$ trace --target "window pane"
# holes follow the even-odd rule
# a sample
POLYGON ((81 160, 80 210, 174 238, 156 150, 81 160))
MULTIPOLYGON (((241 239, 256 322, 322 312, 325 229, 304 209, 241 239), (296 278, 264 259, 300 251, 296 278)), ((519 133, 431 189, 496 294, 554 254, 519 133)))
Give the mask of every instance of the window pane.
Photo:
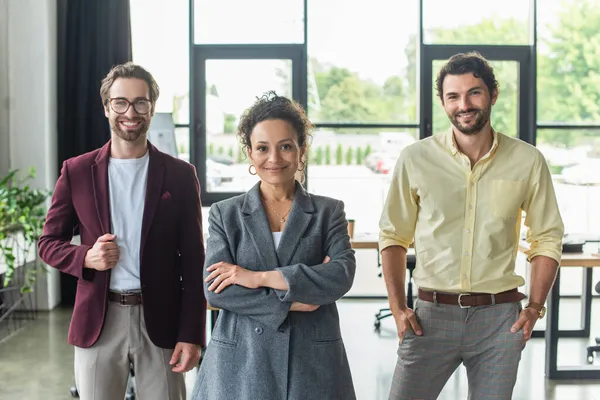
POLYGON ((248 170, 249 162, 242 152, 236 133, 241 114, 248 108, 264 93, 271 90, 276 91, 278 95, 292 97, 292 60, 207 60, 206 65, 207 98, 204 103, 206 107, 207 179, 207 192, 243 192, 249 190, 258 180, 257 176, 250 175, 248 170))
MULTIPOLYGON (((518 132, 518 112, 519 106, 518 102, 519 80, 518 69, 519 71, 519 63, 514 61, 489 61, 494 69, 494 73, 499 86, 499 96, 495 105, 492 106, 491 118, 492 122, 492 127, 496 130, 508 136, 516 137, 518 132)), ((446 60, 433 60, 433 82, 432 86, 433 96, 432 95, 433 102, 432 106, 433 114, 432 132, 435 134, 450 128, 451 124, 438 96, 435 82, 438 73, 446 62, 446 60)))
POLYGON ((286 43, 304 43, 304 0, 218 0, 194 0, 194 35, 196 44, 263 44, 286 43))
POLYGON ((537 129, 537 146, 547 159, 553 178, 562 217, 564 221, 566 233, 587 233, 600 234, 600 229, 596 221, 600 221, 600 208, 596 206, 600 203, 600 129, 590 130, 563 130, 537 129))
POLYGON ((350 2, 343 0, 310 1, 308 9, 308 50, 309 54, 308 79, 308 111, 312 122, 333 122, 416 123, 416 71, 418 39, 418 0, 375 0, 368 2, 350 2), (366 10, 376 14, 378 18, 370 18, 365 15, 366 10))
POLYGON ((530 27, 529 21, 530 5, 528 0, 481 1, 477 0, 458 0, 454 1, 440 0, 424 0, 423 14, 424 43, 431 44, 494 44, 525 45, 530 43, 530 27))
POLYGON ((600 45, 600 32, 598 28, 600 21, 600 0, 545 0, 538 3, 538 41, 537 54, 538 112, 537 116, 538 122, 595 123, 600 123, 600 74, 600 58, 597 50, 600 45))
POLYGON ((309 152, 308 189, 313 193, 333 197, 344 201, 347 218, 355 220, 355 235, 377 235, 379 218, 386 198, 392 172, 401 150, 408 145, 415 142, 418 135, 418 129, 390 129, 386 130, 376 129, 321 129, 314 132, 313 139, 309 152))
POLYGON ((147 69, 154 77, 160 88, 160 95, 156 105, 155 112, 164 112, 173 113, 173 117, 176 124, 189 124, 189 31, 187 22, 189 18, 189 5, 188 0, 171 0, 166 8, 163 0, 130 0, 131 24, 133 61, 147 69))

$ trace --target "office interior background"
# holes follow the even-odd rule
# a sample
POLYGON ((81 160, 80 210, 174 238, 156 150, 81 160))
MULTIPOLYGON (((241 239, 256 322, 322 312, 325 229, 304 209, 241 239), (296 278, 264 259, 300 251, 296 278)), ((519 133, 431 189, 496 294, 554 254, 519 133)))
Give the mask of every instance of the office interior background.
MULTIPOLYGON (((492 62, 500 87, 500 97, 492 111, 492 127, 540 148, 549 163, 569 243, 582 243, 586 256, 600 251, 600 0, 369 0, 104 0, 0 0, 0 179, 13 170, 37 170, 30 186, 52 190, 63 160, 102 146, 110 134, 99 97, 100 80, 114 64, 132 60, 150 70, 162 89, 149 139, 157 146, 197 166, 205 218, 212 203, 249 190, 258 179, 248 174, 248 163, 234 134, 242 112, 262 93, 272 90, 300 101, 315 126, 309 154, 306 185, 309 192, 343 199, 357 240, 376 240, 379 216, 398 154, 406 145, 449 128, 449 122, 436 96, 434 81, 438 70, 453 53, 478 51, 492 62)), ((0 307, 0 399, 69 399, 68 387, 72 384, 72 351, 65 339, 76 287, 73 278, 50 269, 37 275, 33 294, 19 295, 3 287, 4 304, 24 298, 14 313, 0 307)), ((514 399, 600 399, 600 357, 588 360, 587 348, 600 333, 597 293, 592 289, 600 279, 591 260, 589 268, 562 268, 558 294, 555 344, 547 340, 547 319, 539 321, 536 334, 524 351, 514 399), (553 368, 548 361, 549 345, 555 348, 553 368)), ((386 399, 393 372, 397 340, 392 318, 383 319, 378 330, 374 329, 374 315, 387 301, 376 249, 356 249, 358 269, 353 288, 339 304, 343 331, 359 400, 386 399)), ((466 398, 467 380, 462 366, 449 380, 440 399, 466 398)), ((526 276, 529 270, 524 255, 519 256, 516 272, 526 276)), ((30 251, 20 261, 25 265, 40 263, 30 251)), ((0 255, 0 274, 7 270, 0 255)), ((193 386, 193 373, 185 377, 193 386)))

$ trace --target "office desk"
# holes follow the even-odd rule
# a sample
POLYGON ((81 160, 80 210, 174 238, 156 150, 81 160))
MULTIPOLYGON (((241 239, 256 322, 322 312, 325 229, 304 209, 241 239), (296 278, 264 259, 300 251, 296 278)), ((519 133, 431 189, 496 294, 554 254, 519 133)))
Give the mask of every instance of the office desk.
MULTIPOLYGON (((561 266, 558 270, 557 277, 547 300, 547 325, 545 333, 546 347, 546 378, 551 379, 600 379, 600 367, 591 365, 557 367, 557 360, 558 338, 563 337, 590 337, 590 312, 592 295, 591 291, 592 269, 600 266, 600 257, 585 253, 564 253, 561 259, 561 266), (582 317, 585 325, 579 330, 559 330, 560 279, 562 268, 583 267, 585 271, 583 280, 584 290, 584 302, 582 306, 582 317)), ((522 253, 529 248, 527 243, 521 243, 518 248, 522 253)))
MULTIPOLYGON (((372 249, 377 251, 377 268, 381 267, 381 260, 380 256, 378 238, 374 236, 362 236, 358 235, 351 239, 351 245, 353 249, 372 249)), ((412 276, 415 267, 414 250, 412 244, 407 253, 407 269, 409 273, 409 276, 407 284, 407 291, 406 298, 408 308, 413 308, 413 299, 412 276), (414 256, 410 258, 409 256, 414 256)), ((382 276, 382 272, 380 272, 378 276, 382 276)))

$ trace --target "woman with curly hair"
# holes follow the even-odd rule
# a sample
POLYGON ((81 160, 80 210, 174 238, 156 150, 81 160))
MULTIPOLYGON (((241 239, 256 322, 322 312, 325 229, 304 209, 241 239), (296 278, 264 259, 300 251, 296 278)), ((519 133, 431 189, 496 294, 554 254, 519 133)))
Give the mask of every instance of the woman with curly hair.
POLYGON ((355 271, 355 259, 349 238, 343 202, 331 198, 309 194, 295 176, 305 170, 305 159, 312 126, 299 103, 269 92, 258 100, 242 117, 238 130, 240 141, 250 160, 249 173, 258 175, 260 181, 245 194, 213 204, 209 214, 209 233, 205 266, 205 292, 208 303, 221 311, 203 360, 191 398, 198 400, 355 400, 354 388, 341 334, 336 302, 352 287, 355 271))

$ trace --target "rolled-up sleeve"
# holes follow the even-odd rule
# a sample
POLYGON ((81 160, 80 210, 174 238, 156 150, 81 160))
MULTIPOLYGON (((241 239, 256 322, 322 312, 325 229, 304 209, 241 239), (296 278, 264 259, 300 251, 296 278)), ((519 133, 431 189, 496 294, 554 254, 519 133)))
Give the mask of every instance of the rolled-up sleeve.
POLYGON ((406 148, 401 154, 395 166, 392 179, 385 204, 380 218, 379 225, 380 230, 379 239, 379 248, 381 252, 386 248, 392 246, 401 246, 408 249, 414 238, 416 222, 418 213, 418 196, 411 186, 410 182, 408 148, 406 148))
POLYGON ((560 264, 562 252, 562 242, 564 231, 564 225, 560 213, 556 197, 550 172, 545 159, 539 151, 531 173, 528 194, 526 200, 523 205, 523 209, 526 214, 525 225, 528 229, 526 239, 530 245, 530 249, 526 253, 529 262, 535 257, 541 255, 549 257, 555 260, 560 264))

